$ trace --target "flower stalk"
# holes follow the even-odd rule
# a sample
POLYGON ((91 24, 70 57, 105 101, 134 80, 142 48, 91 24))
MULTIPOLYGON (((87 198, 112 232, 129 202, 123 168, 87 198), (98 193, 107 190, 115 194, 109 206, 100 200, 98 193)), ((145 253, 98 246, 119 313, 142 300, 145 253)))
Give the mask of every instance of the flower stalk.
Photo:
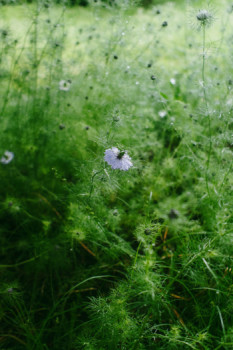
POLYGON ((207 160, 206 164, 205 177, 206 187, 209 198, 210 196, 208 174, 210 163, 210 159, 212 151, 212 139, 211 120, 209 110, 208 100, 206 90, 205 65, 206 67, 206 18, 202 23, 202 79, 203 93, 205 105, 206 114, 208 121, 208 126, 209 146, 207 160))

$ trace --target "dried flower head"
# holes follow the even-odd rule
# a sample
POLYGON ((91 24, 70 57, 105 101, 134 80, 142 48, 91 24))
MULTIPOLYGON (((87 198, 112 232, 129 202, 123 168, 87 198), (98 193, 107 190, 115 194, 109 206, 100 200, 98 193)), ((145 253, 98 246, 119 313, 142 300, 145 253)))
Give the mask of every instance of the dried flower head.
POLYGON ((1 163, 4 164, 8 164, 12 161, 14 157, 14 153, 9 151, 5 151, 4 154, 0 160, 1 163))
POLYGON ((205 9, 201 9, 203 10, 199 10, 196 16, 197 20, 201 23, 200 24, 204 26, 205 25, 210 24, 213 18, 212 14, 207 10, 205 9))
POLYGON ((190 25, 193 29, 198 31, 204 28, 206 28, 210 26, 216 19, 216 10, 214 6, 209 1, 204 8, 198 8, 192 4, 192 6, 190 1, 190 5, 187 6, 187 10, 188 20, 190 25))
POLYGON ((104 160, 110 165, 111 165, 112 169, 119 169, 125 171, 126 171, 131 167, 133 166, 131 159, 127 153, 127 151, 122 151, 115 147, 110 148, 112 149, 107 149, 105 152, 104 160))
POLYGON ((69 80, 61 80, 59 83, 59 90, 64 91, 69 91, 71 86, 71 81, 69 80))

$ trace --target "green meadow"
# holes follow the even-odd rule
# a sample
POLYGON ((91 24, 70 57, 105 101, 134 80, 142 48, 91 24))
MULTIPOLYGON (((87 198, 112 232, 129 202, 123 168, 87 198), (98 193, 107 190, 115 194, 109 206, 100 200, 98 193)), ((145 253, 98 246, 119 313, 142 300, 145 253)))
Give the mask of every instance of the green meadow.
POLYGON ((106 1, 95 0, 84 7, 42 0, 31 2, 0 3, 0 350, 7 350, 200 350, 233 350, 233 174, 233 66, 233 6, 231 1, 154 1, 148 6, 128 0, 106 1))

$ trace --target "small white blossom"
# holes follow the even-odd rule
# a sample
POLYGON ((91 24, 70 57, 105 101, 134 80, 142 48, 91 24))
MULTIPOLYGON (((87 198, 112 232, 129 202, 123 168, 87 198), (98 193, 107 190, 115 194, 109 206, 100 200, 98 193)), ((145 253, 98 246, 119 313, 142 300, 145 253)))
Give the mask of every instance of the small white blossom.
POLYGON ((115 147, 113 147, 110 149, 105 150, 105 154, 104 159, 110 166, 111 164, 112 169, 119 169, 125 171, 126 171, 131 167, 133 166, 131 159, 127 153, 127 151, 121 151, 117 148, 115 147))
POLYGON ((174 85, 176 84, 176 80, 173 78, 171 78, 170 81, 171 84, 174 85))
POLYGON ((164 118, 167 114, 168 113, 164 110, 159 111, 158 113, 160 117, 160 118, 164 118))
POLYGON ((62 91, 69 91, 71 86, 71 81, 69 80, 61 80, 59 83, 59 89, 62 91))
POLYGON ((13 159, 14 157, 14 153, 9 151, 5 151, 4 154, 0 160, 0 161, 2 164, 6 164, 10 163, 13 159))

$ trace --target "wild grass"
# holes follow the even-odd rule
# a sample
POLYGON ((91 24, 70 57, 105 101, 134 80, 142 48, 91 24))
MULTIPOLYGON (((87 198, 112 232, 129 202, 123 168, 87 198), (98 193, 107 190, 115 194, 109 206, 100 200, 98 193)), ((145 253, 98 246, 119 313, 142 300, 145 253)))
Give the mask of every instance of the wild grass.
POLYGON ((0 249, 1 255, 0 346, 2 350, 79 349, 93 350, 180 349, 231 349, 233 345, 232 313, 233 309, 232 286, 233 230, 232 207, 232 127, 233 80, 232 59, 232 5, 229 1, 215 2, 210 6, 200 0, 194 2, 164 3, 148 9, 138 8, 128 1, 109 6, 93 2, 88 8, 70 8, 45 2, 1 7, 0 44, 0 159, 5 158, 0 164, 0 249), (104 160, 104 151, 113 147, 128 151, 134 166, 127 171, 115 170, 104 160), (210 26, 201 26, 196 16, 200 9, 207 9, 214 16, 210 26), (13 160, 4 155, 5 151, 13 152, 13 160), (63 85, 66 81, 67 92, 59 88, 63 85))

